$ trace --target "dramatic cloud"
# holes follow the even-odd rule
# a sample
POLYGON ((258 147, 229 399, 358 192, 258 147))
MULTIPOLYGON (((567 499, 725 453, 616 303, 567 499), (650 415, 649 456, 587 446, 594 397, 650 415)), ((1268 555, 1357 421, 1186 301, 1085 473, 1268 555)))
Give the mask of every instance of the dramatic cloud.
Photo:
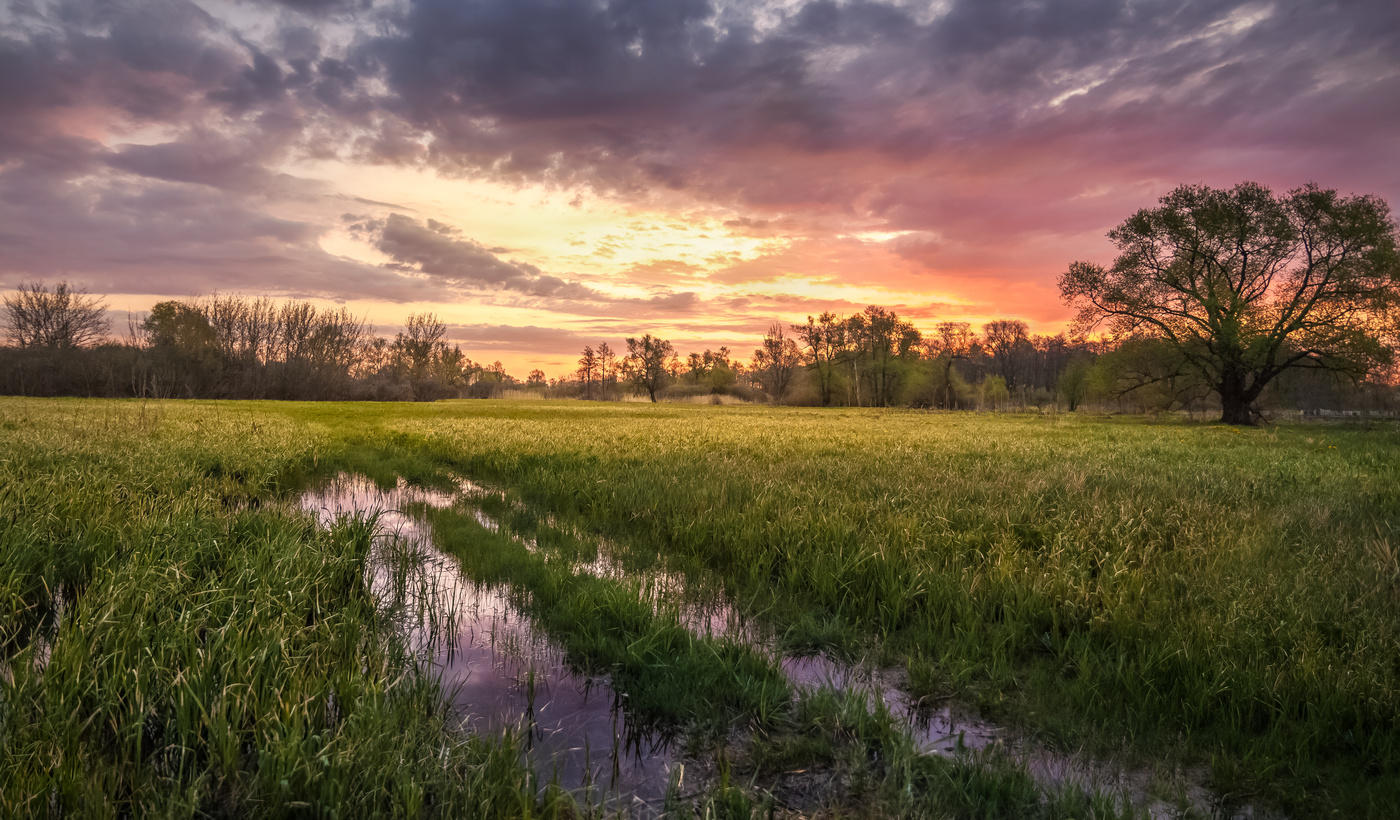
POLYGON ((567 361, 580 333, 650 329, 735 345, 772 319, 798 320, 818 305, 896 304, 918 318, 1016 316, 1053 331, 1067 318, 1054 293, 1054 275, 1073 258, 1102 258, 1106 229, 1182 181, 1227 185, 1247 178, 1285 189, 1311 180, 1400 202, 1400 166, 1392 161, 1400 120, 1400 6, 1389 0, 1308 3, 1062 0, 1017 3, 640 0, 23 0, 0 13, 0 281, 67 278, 107 292, 177 295, 218 289, 300 294, 373 305, 432 307, 463 327, 525 329, 462 337, 486 351, 517 350, 522 361, 567 361))

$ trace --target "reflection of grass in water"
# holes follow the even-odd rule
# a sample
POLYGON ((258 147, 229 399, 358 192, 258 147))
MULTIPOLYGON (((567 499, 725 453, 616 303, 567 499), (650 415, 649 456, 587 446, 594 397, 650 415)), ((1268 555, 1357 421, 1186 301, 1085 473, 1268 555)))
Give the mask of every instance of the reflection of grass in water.
POLYGON ((627 698, 629 711, 643 724, 664 728, 704 723, 711 731, 721 731, 739 716, 764 716, 789 699, 786 681, 762 656, 742 645, 697 637, 672 619, 660 618, 630 585, 573 573, 568 564, 527 552, 505 535, 484 530, 470 515, 446 509, 427 513, 443 546, 461 561, 465 570, 478 580, 512 585, 521 606, 589 672, 608 674, 614 687, 627 698))
POLYGON ((172 404, 157 423, 122 423, 133 405, 89 402, 85 411, 30 414, 30 423, 0 433, 0 504, 0 631, 14 660, 27 613, 39 607, 43 588, 73 590, 48 662, 42 669, 15 663, 13 681, 0 684, 0 814, 237 815, 294 814, 325 805, 353 815, 416 814, 428 808, 450 814, 516 816, 536 803, 529 773, 520 766, 515 741, 444 743, 444 713, 436 687, 405 662, 408 651, 377 608, 363 577, 372 542, 369 525, 349 520, 322 532, 300 515, 246 501, 264 496, 301 470, 323 438, 260 413, 172 404))

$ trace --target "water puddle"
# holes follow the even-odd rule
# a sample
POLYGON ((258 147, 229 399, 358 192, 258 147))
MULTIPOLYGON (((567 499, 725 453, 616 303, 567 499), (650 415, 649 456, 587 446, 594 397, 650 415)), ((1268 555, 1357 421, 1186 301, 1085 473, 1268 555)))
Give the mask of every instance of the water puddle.
POLYGON ((1134 770, 1082 755, 1056 752, 1004 727, 980 719, 950 704, 925 704, 911 697, 899 671, 858 663, 847 663, 820 656, 782 657, 779 662, 792 684, 805 689, 830 688, 840 693, 862 695, 870 706, 881 703, 891 715, 905 722, 916 748, 922 753, 952 758, 993 749, 1008 756, 1048 792, 1067 785, 1108 797, 1145 813, 1154 820, 1193 816, 1253 818, 1257 810, 1247 805, 1227 812, 1212 793, 1202 785, 1206 776, 1204 771, 1182 772, 1165 782, 1148 771, 1134 770))
POLYGON ((781 657, 778 663, 794 686, 805 689, 829 688, 841 693, 863 695, 871 706, 880 702, 893 716, 907 723, 915 747, 922 753, 952 757, 969 750, 978 751, 1005 742, 1004 732, 992 724, 978 720, 947 705, 936 707, 920 702, 909 696, 893 671, 865 664, 838 661, 824 655, 781 657))
MULTIPOLYGON (((406 506, 422 504, 440 508, 452 505, 459 495, 411 487, 403 481, 388 491, 361 477, 343 475, 301 497, 298 504, 326 527, 344 516, 374 519, 376 533, 365 577, 375 599, 394 619, 411 650, 433 672, 463 728, 486 735, 506 730, 520 731, 527 740, 531 763, 544 782, 556 782, 588 804, 646 814, 656 811, 663 804, 677 760, 667 742, 632 731, 607 680, 579 675, 568 664, 563 650, 536 630, 503 588, 477 585, 464 575, 456 561, 434 547, 430 525, 401 512, 406 506)), ((477 520, 489 528, 496 522, 477 520)))
MULTIPOLYGON (((654 812, 664 799, 677 758, 667 744, 631 733, 608 682, 579 676, 568 665, 562 650, 539 634, 500 588, 475 587, 451 558, 433 547, 429 525, 398 512, 404 505, 418 503, 444 508, 458 502, 484 529, 510 538, 532 553, 543 552, 537 538, 516 532, 480 507, 488 497, 592 548, 593 559, 571 562, 570 571, 632 585, 658 611, 675 612, 683 626, 699 636, 739 641, 773 660, 798 690, 827 688, 864 697, 872 710, 879 704, 905 723, 919 752, 953 758, 992 749, 1007 754, 1048 791, 1069 785, 1097 792, 1161 818, 1182 816, 1183 811, 1221 817, 1222 811, 1196 771, 1165 785, 1153 775, 1076 754, 1056 752, 1017 732, 980 719, 946 702, 924 703, 909 696, 901 671, 819 655, 789 656, 780 651, 775 640, 722 594, 720 584, 666 569, 660 559, 641 571, 621 559, 622 552, 607 540, 531 510, 502 491, 463 478, 456 493, 441 493, 400 485, 386 492, 362 478, 342 476, 322 489, 302 496, 302 507, 317 513, 324 526, 342 515, 380 514, 376 550, 408 550, 421 566, 417 583, 403 584, 405 554, 372 560, 370 584, 377 598, 393 602, 406 586, 417 591, 421 606, 404 622, 414 648, 427 654, 462 724, 478 732, 521 726, 529 730, 536 770, 574 792, 611 796, 607 806, 654 812), (1174 797, 1170 802, 1155 796, 1165 791, 1174 797)), ((1252 807, 1229 816, 1254 817, 1252 807)))
MULTIPOLYGON (((1147 771, 1135 770, 1075 753, 1055 751, 1019 732, 988 722, 948 702, 925 703, 910 696, 901 670, 836 660, 824 655, 789 656, 779 651, 775 637, 762 631, 719 591, 720 585, 654 566, 639 572, 619 559, 621 551, 607 540, 531 510, 501 490, 464 480, 461 486, 469 502, 492 497, 513 510, 529 513, 540 525, 552 528, 592 547, 596 558, 572 564, 571 571, 626 583, 639 583, 641 595, 658 609, 678 606, 681 624, 697 635, 737 640, 767 656, 781 668, 795 688, 810 690, 824 688, 864 697, 872 709, 879 703, 906 726, 919 752, 953 758, 990 750, 1006 754, 1049 792, 1067 785, 1108 796, 1157 818, 1175 818, 1185 814, 1249 819, 1257 814, 1250 805, 1227 813, 1213 794, 1202 785, 1207 775, 1200 771, 1179 773, 1167 782, 1147 771)), ((515 533, 473 504, 473 513, 484 528, 511 537, 531 551, 540 551, 538 540, 515 533)))
POLYGON ((530 513, 541 526, 557 531, 592 548, 595 558, 570 563, 570 572, 636 586, 642 600, 649 602, 657 613, 667 609, 675 611, 682 626, 697 636, 712 638, 729 638, 755 647, 766 642, 756 625, 718 591, 718 583, 701 584, 687 575, 665 569, 657 555, 651 567, 641 571, 626 565, 617 557, 619 552, 608 540, 562 523, 554 515, 534 513, 518 500, 510 499, 505 492, 462 478, 459 485, 473 517, 484 529, 511 538, 531 553, 539 554, 540 547, 537 539, 511 530, 479 506, 479 500, 486 498, 498 500, 513 510, 530 513))

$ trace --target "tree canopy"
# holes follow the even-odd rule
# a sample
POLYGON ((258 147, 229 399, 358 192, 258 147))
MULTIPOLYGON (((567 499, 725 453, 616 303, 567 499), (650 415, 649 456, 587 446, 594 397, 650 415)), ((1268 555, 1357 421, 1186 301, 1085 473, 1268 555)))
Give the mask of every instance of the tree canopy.
POLYGON ((641 390, 646 391, 652 403, 657 400, 657 391, 663 387, 670 374, 667 369, 667 363, 675 354, 673 345, 668 341, 654 337, 650 334, 645 334, 640 338, 626 338, 629 354, 625 362, 627 373, 632 382, 641 390))
POLYGON ((1108 234, 1119 253, 1111 267, 1075 261, 1058 280, 1063 297, 1078 309, 1080 330, 1104 325, 1119 338, 1150 337, 1164 340, 1176 358, 1176 369, 1189 369, 1203 378, 1220 399, 1223 423, 1251 424, 1256 400, 1271 381, 1291 368, 1321 368, 1363 378, 1394 362, 1394 340, 1385 321, 1400 296, 1396 230, 1386 203, 1373 195, 1347 196, 1311 184, 1277 197, 1260 183, 1244 182, 1228 190, 1185 184, 1164 196, 1157 207, 1138 211, 1108 234))

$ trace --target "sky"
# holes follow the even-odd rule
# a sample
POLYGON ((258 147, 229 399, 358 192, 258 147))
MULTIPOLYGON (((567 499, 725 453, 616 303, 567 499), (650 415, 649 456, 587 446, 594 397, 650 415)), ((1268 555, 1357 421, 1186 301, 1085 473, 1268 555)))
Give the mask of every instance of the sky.
POLYGON ((582 346, 649 332, 671 339, 682 353, 725 345, 746 359, 770 324, 882 304, 927 330, 940 320, 1024 319, 1036 333, 1064 331, 1070 318, 1055 281, 1072 260, 1111 261, 1106 231, 1182 182, 1225 186, 1252 179, 1282 191, 1311 182, 1400 204, 1400 1, 1237 2, 688 0, 9 0, 0 6, 0 290, 31 281, 67 281, 104 295, 121 325, 159 300, 229 293, 295 298, 348 307, 387 334, 410 313, 435 311, 470 358, 560 376, 573 369, 582 346))

